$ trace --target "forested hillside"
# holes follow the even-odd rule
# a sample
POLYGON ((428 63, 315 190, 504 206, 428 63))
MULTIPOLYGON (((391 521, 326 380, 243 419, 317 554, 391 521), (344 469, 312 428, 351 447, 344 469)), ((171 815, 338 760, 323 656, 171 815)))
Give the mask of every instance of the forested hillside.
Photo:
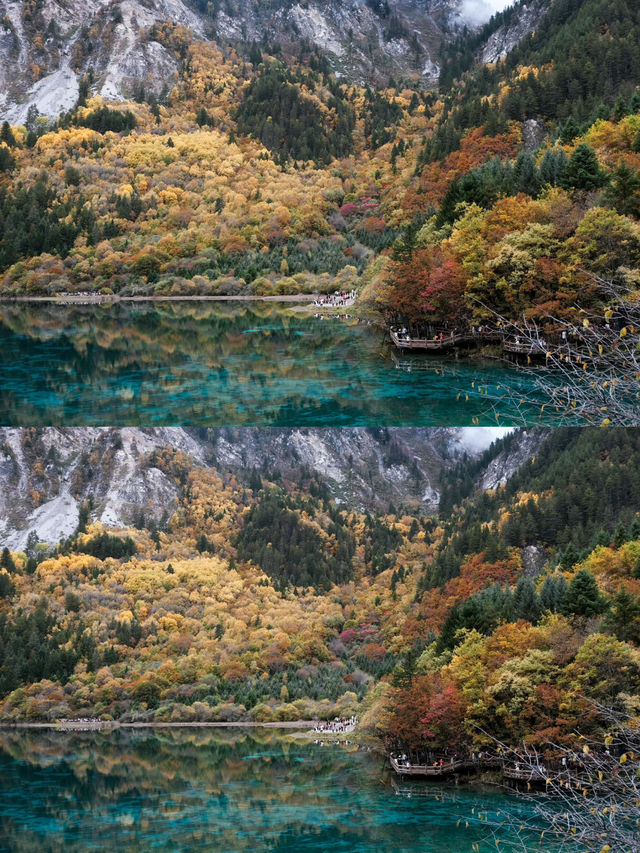
MULTIPOLYGON (((158 519, 142 506, 129 527, 109 528, 94 519, 94 502, 84 503, 75 532, 59 544, 30 539, 24 552, 2 550, 0 558, 0 699, 3 720, 36 720, 86 716, 127 720, 278 720, 360 714, 363 728, 414 748, 482 747, 489 732, 513 744, 524 736, 533 744, 568 737, 590 699, 622 711, 636 707, 640 690, 640 494, 639 482, 640 434, 634 430, 557 430, 547 434, 531 459, 515 468, 504 484, 487 489, 482 483, 495 462, 502 464, 532 438, 522 431, 505 437, 480 458, 464 459, 442 474, 440 512, 430 516, 408 511, 364 514, 333 502, 320 475, 297 478, 248 468, 243 475, 197 465, 185 451, 169 447, 147 453, 145 464, 161 472, 174 484, 178 498, 170 515, 158 519)), ((582 727, 598 729, 597 715, 580 718, 582 727)))
POLYGON ((416 328, 493 323, 498 315, 511 322, 536 321, 551 335, 562 323, 579 327, 578 309, 603 322, 613 305, 618 325, 636 326, 631 294, 636 292, 640 249, 640 70, 637 64, 640 14, 631 1, 561 0, 548 6, 535 30, 497 62, 482 64, 480 47, 527 15, 521 4, 496 16, 481 32, 463 34, 441 48, 440 90, 425 91, 416 79, 404 78, 381 90, 348 84, 332 75, 320 52, 303 46, 298 56, 270 55, 263 45, 219 49, 172 23, 154 24, 147 38, 172 53, 182 66, 175 88, 158 95, 139 86, 135 101, 110 105, 93 96, 90 76, 83 82, 76 107, 56 122, 32 115, 23 128, 4 124, 0 136, 0 290, 6 295, 93 291, 104 294, 257 294, 358 288, 364 300, 393 319, 416 328))
POLYGON ((89 94, 89 81, 75 109, 54 123, 38 117, 23 127, 2 126, 0 148, 0 268, 4 295, 90 291, 102 294, 266 294, 355 287, 379 251, 390 245, 398 231, 382 210, 382 180, 391 176, 388 146, 400 127, 424 127, 425 117, 415 113, 419 98, 411 89, 372 94, 340 83, 327 73, 296 63, 289 67, 257 49, 252 65, 230 48, 223 54, 210 45, 192 41, 186 32, 168 24, 153 35, 182 57, 182 81, 162 99, 141 90, 137 102, 109 105, 89 94))
MULTIPOLYGON (((434 127, 418 157, 415 176, 402 205, 415 218, 394 251, 390 271, 388 305, 411 323, 495 323, 497 316, 514 322, 537 321, 547 332, 579 326, 578 308, 603 321, 606 309, 618 297, 618 307, 635 290, 639 255, 639 108, 637 48, 640 21, 635 3, 554 2, 534 32, 502 60, 490 65, 478 65, 472 35, 444 51, 442 76, 443 96, 434 127)), ((622 311, 625 319, 634 314, 632 300, 622 311)), ((520 14, 517 5, 510 15, 520 14)))
POLYGON ((378 87, 333 74, 323 52, 302 41, 296 51, 259 41, 214 45, 172 21, 156 22, 145 33, 146 42, 169 52, 180 71, 170 89, 136 86, 133 101, 107 102, 95 93, 91 73, 83 79, 75 106, 56 120, 31 113, 23 127, 4 123, 0 130, 0 295, 12 297, 96 293, 102 296, 268 295, 357 291, 359 310, 374 312, 377 321, 437 340, 457 329, 475 346, 510 345, 523 367, 528 355, 536 362, 531 400, 512 399, 524 414, 544 403, 544 415, 566 423, 637 425, 640 390, 638 286, 640 279, 640 101, 638 51, 640 12, 630 0, 559 0, 555 3, 519 4, 495 17, 481 32, 461 31, 453 42, 442 39, 440 86, 431 90, 409 73, 378 87), (525 33, 515 47, 507 33, 525 33))

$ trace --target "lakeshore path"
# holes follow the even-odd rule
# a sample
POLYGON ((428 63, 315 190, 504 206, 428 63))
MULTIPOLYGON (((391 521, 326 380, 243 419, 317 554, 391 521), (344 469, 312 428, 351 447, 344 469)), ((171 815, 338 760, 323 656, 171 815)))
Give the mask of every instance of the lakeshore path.
POLYGON ((275 722, 235 721, 226 722, 200 721, 181 722, 175 721, 159 722, 155 721, 149 722, 138 721, 134 722, 106 721, 98 720, 63 720, 65 721, 0 723, 0 730, 14 729, 36 729, 66 731, 92 731, 134 728, 218 728, 222 727, 255 728, 309 729, 318 724, 318 720, 280 721, 275 722))

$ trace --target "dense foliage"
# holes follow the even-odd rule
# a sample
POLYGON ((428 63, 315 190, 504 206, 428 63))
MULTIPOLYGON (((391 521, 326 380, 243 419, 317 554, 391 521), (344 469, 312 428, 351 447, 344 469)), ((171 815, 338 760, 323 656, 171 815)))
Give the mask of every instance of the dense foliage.
POLYGON ((84 234, 92 240, 95 217, 81 196, 73 201, 60 199, 55 189, 47 185, 46 174, 30 188, 20 187, 15 194, 9 193, 7 187, 0 186, 0 269, 5 269, 20 258, 45 253, 66 256, 79 235, 84 234))
POLYGON ((591 123, 594 119, 612 116, 617 97, 631 97, 640 78, 639 50, 640 40, 640 18, 637 6, 630 0, 620 0, 612 3, 601 0, 559 0, 549 6, 533 33, 524 39, 502 60, 494 65, 475 69, 475 49, 501 25, 507 24, 519 14, 519 4, 499 14, 482 32, 463 36, 450 47, 443 50, 441 83, 450 93, 438 130, 428 143, 423 156, 428 160, 444 156, 455 148, 468 128, 488 123, 495 128, 509 120, 537 119, 566 121, 591 123), (461 98, 454 83, 462 71, 475 71, 465 78, 461 98), (503 93, 499 106, 490 106, 482 100, 499 91, 503 93))
MULTIPOLYGON (((440 518, 419 518, 415 508, 363 514, 332 503, 325 485, 307 471, 248 471, 243 480, 196 465, 189 456, 170 447, 150 453, 144 464, 171 479, 180 497, 170 517, 148 506, 135 513, 135 527, 109 531, 91 518, 98 509, 91 499, 84 500, 77 532, 56 546, 29 540, 25 552, 0 551, 0 713, 4 719, 49 719, 78 716, 164 721, 322 718, 359 711, 363 727, 413 750, 484 748, 489 734, 515 745, 523 736, 536 745, 567 740, 580 718, 584 730, 597 731, 598 716, 584 711, 591 698, 621 711, 633 708, 640 690, 640 493, 638 483, 640 440, 637 430, 555 430, 510 434, 482 455, 442 472, 440 518), (504 484, 488 491, 478 487, 489 471, 514 469, 504 484)), ((37 463, 47 455, 47 476, 55 478, 56 456, 45 449, 35 430, 21 432, 22 451, 33 466, 33 501, 49 488, 37 463)), ((75 478, 73 490, 84 494, 102 466, 111 466, 117 446, 106 433, 100 449, 82 462, 89 479, 75 478)), ((408 464, 390 432, 383 452, 397 464, 408 464)))
POLYGON ((335 93, 330 94, 326 102, 310 95, 316 91, 317 80, 309 74, 294 75, 281 65, 273 64, 264 69, 247 87, 241 104, 236 115, 239 132, 259 139, 269 150, 282 156, 304 161, 314 160, 322 165, 337 157, 343 157, 353 150, 353 134, 355 119, 352 107, 344 101, 338 86, 332 87, 335 93), (295 83, 302 84, 309 92, 303 94, 295 83))
POLYGON ((136 118, 130 110, 123 112, 104 106, 86 113, 77 119, 77 123, 82 126, 90 128, 100 133, 128 131, 136 127, 136 118))
MULTIPOLYGON (((424 579, 426 585, 439 585, 454 577, 467 556, 480 551, 492 559, 504 556, 506 547, 532 545, 554 548, 559 554, 566 550, 573 554, 575 564, 598 545, 608 545, 619 523, 625 528, 632 523, 640 505, 640 448, 637 430, 616 429, 600 434, 592 430, 560 428, 554 430, 534 459, 527 461, 502 489, 493 495, 486 494, 460 509, 465 525, 450 522, 446 525, 443 539, 424 579), (500 526, 487 524, 502 512, 500 526)), ((445 518, 450 518, 456 501, 462 501, 473 489, 473 479, 480 463, 473 462, 453 470, 443 485, 441 511, 445 518)), ((640 535, 640 528, 636 522, 632 535, 640 535)))
POLYGON ((46 598, 31 613, 17 612, 10 617, 7 611, 0 612, 0 694, 5 695, 22 685, 46 678, 64 683, 69 679, 77 663, 82 660, 91 659, 94 643, 90 635, 84 633, 81 626, 60 627, 54 615, 48 611, 46 598))
POLYGON ((301 510, 312 518, 316 516, 320 508, 316 502, 309 499, 302 504, 293 500, 278 489, 273 489, 262 497, 250 509, 236 541, 239 559, 254 561, 274 581, 285 586, 291 583, 297 586, 315 586, 321 589, 328 589, 333 583, 344 583, 353 576, 352 559, 355 547, 352 535, 344 528, 342 520, 338 514, 324 526, 303 521, 300 516, 301 510))
MULTIPOLYGON (((384 312, 386 320, 428 333, 495 323, 497 316, 517 325, 533 322, 547 340, 556 340, 562 323, 572 331, 581 309, 600 327, 611 309, 634 336, 638 324, 633 301, 640 263, 640 77, 637 66, 638 10, 629 2, 559 0, 552 4, 519 4, 496 15, 486 27, 442 47, 440 92, 428 94, 406 79, 385 89, 344 84, 303 44, 295 61, 265 44, 247 46, 248 62, 232 48, 220 50, 189 38, 187 31, 168 23, 154 26, 148 36, 174 52, 182 67, 177 86, 159 97, 137 90, 134 102, 113 106, 91 95, 91 79, 84 80, 79 106, 55 123, 41 117, 22 127, 0 129, 0 204, 4 227, 0 256, 1 292, 14 295, 93 290, 103 293, 175 295, 272 294, 359 289, 363 302, 384 312), (505 58, 491 65, 478 65, 478 53, 488 41, 520 26, 520 17, 537 25, 505 58)), ((386 30, 397 26, 392 10, 374 2, 370 6, 386 30)), ((613 343, 605 348, 617 370, 613 343)))

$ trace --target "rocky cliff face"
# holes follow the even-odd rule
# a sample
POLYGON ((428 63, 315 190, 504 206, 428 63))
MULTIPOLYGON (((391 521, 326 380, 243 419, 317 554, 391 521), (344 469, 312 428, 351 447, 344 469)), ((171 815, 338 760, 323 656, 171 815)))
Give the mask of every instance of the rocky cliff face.
MULTIPOLYGON (((159 521, 171 514, 178 496, 177 482, 153 464, 152 452, 170 447, 189 456, 195 466, 214 466, 218 471, 245 474, 252 469, 278 473, 294 482, 304 468, 320 476, 336 500, 362 510, 387 509, 390 503, 408 505, 426 513, 438 509, 438 477, 444 466, 454 464, 465 453, 474 456, 485 450, 496 435, 491 430, 431 429, 255 429, 229 428, 210 430, 120 428, 15 429, 0 428, 0 544, 16 549, 24 547, 31 532, 40 540, 53 545, 76 530, 80 503, 91 497, 94 507, 93 516, 109 526, 120 526, 131 521, 137 512, 159 521)), ((485 476, 485 489, 510 475, 539 445, 544 431, 535 431, 536 439, 525 438, 519 452, 514 449, 493 461, 485 476)))
POLYGON ((73 106, 77 101, 81 76, 90 72, 94 78, 94 90, 111 99, 119 99, 131 94, 135 83, 143 83, 147 89, 159 92, 164 85, 170 85, 178 67, 176 57, 148 34, 153 24, 171 20, 186 27, 197 37, 205 37, 205 26, 201 17, 180 0, 124 0, 114 3, 101 0, 28 0, 0 0, 0 115, 15 124, 26 121, 29 106, 34 106, 42 116, 54 117, 73 106))
MULTIPOLYGON (((140 85, 157 94, 176 79, 178 59, 158 38, 153 26, 169 21, 187 29, 196 38, 210 38, 219 43, 280 45, 297 53, 302 41, 320 49, 338 74, 359 82, 383 82, 390 77, 419 73, 427 85, 436 83, 439 71, 437 60, 440 43, 468 23, 474 26, 485 21, 499 0, 417 0, 260 0, 215 0, 207 3, 199 0, 0 0, 0 117, 14 124, 26 122, 30 105, 42 116, 54 117, 76 105, 82 75, 91 74, 93 91, 115 100, 128 96, 140 85)), ((491 61, 508 50, 533 26, 534 12, 543 0, 532 0, 521 22, 493 35, 483 53, 484 61, 491 61)))
POLYGON ((482 63, 493 63, 503 58, 526 36, 534 30, 544 11, 545 5, 545 0, 531 0, 526 4, 521 5, 518 15, 513 20, 497 29, 487 40, 480 52, 479 58, 482 63))
POLYGON ((488 464, 478 479, 478 487, 482 490, 492 490, 504 484, 526 461, 535 456, 542 444, 547 434, 547 429, 534 428, 520 431, 516 440, 507 448, 502 449, 488 464))

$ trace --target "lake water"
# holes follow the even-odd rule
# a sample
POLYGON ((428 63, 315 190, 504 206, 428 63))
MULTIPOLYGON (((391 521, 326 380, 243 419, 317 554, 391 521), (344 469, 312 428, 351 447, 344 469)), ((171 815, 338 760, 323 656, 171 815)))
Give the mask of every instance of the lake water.
POLYGON ((348 747, 304 742, 275 729, 222 729, 186 728, 102 732, 0 731, 0 849, 8 851, 158 851, 248 851, 377 853, 415 851, 434 853, 462 853, 478 843, 478 851, 496 850, 492 829, 502 842, 511 835, 499 827, 506 811, 520 819, 531 814, 531 804, 499 789, 479 786, 442 787, 426 783, 398 784, 385 769, 381 757, 348 747))
MULTIPOLYGON (((532 393, 532 380, 500 362, 415 355, 398 359, 380 328, 351 320, 315 317, 281 304, 224 302, 124 303, 77 305, 42 303, 0 304, 0 425, 215 426, 224 425, 337 426, 486 425, 523 423, 522 413, 515 412, 513 400, 532 393)), ((525 420, 532 424, 540 423, 538 406, 525 409, 525 420)))

